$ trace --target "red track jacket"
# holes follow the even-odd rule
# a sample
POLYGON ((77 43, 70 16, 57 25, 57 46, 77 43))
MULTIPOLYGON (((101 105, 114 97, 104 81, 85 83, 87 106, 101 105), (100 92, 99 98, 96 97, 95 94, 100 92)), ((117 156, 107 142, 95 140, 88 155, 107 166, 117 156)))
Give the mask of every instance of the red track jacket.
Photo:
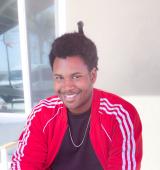
MULTIPOLYGON (((123 99, 117 96, 110 93, 104 92, 100 90, 94 89, 93 94, 91 114, 90 130, 89 134, 91 143, 96 154, 104 170, 139 170, 140 168, 142 156, 142 128, 140 119, 138 114, 135 108, 129 103, 123 99)), ((27 120, 27 123, 19 139, 17 151, 12 156, 11 170, 47 170, 49 169, 59 150, 65 133, 68 126, 67 121, 67 117, 66 108, 62 102, 58 97, 54 96, 41 101, 38 105, 34 107, 32 111, 27 120)))

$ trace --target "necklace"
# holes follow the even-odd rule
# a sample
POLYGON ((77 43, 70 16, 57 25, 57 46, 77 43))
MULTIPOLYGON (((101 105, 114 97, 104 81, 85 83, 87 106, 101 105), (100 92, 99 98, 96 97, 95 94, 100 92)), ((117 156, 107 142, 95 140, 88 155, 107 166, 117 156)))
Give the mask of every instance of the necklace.
POLYGON ((90 122, 90 115, 89 118, 86 129, 85 130, 83 138, 79 145, 75 144, 75 141, 74 143, 73 138, 71 132, 70 125, 69 128, 69 133, 71 141, 74 147, 79 148, 83 143, 85 139, 87 132, 90 122))

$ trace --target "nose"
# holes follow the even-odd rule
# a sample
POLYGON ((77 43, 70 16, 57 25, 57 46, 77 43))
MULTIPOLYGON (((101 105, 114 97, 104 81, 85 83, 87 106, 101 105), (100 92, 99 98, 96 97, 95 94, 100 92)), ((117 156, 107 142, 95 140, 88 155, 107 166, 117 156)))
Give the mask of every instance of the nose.
POLYGON ((64 79, 63 85, 63 89, 66 91, 71 90, 74 88, 74 84, 72 79, 66 78, 68 79, 64 79))

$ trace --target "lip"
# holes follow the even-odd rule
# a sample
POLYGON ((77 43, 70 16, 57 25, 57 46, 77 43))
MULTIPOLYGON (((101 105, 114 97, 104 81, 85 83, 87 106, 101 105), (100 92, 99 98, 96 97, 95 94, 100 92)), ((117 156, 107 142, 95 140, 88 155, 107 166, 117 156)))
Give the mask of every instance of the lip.
POLYGON ((64 100, 70 102, 74 101, 78 94, 64 94, 63 96, 64 100))
POLYGON ((78 89, 76 93, 76 91, 74 92, 61 92, 59 93, 61 97, 64 102, 66 101, 67 102, 74 102, 79 95, 81 91, 79 90, 78 92, 78 89))

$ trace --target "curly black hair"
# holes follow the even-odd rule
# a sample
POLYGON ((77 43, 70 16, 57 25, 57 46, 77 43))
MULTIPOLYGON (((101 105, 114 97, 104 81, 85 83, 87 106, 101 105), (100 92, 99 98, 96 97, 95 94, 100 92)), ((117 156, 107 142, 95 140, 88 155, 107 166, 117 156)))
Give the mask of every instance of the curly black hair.
POLYGON ((52 45, 52 48, 49 55, 49 59, 52 70, 53 70, 53 64, 56 57, 63 58, 71 57, 77 55, 83 59, 89 70, 91 70, 94 68, 96 68, 98 70, 97 64, 98 66, 98 59, 96 46, 93 41, 86 37, 84 34, 76 32, 72 32, 74 33, 67 33, 63 35, 56 39, 55 40, 52 45))

